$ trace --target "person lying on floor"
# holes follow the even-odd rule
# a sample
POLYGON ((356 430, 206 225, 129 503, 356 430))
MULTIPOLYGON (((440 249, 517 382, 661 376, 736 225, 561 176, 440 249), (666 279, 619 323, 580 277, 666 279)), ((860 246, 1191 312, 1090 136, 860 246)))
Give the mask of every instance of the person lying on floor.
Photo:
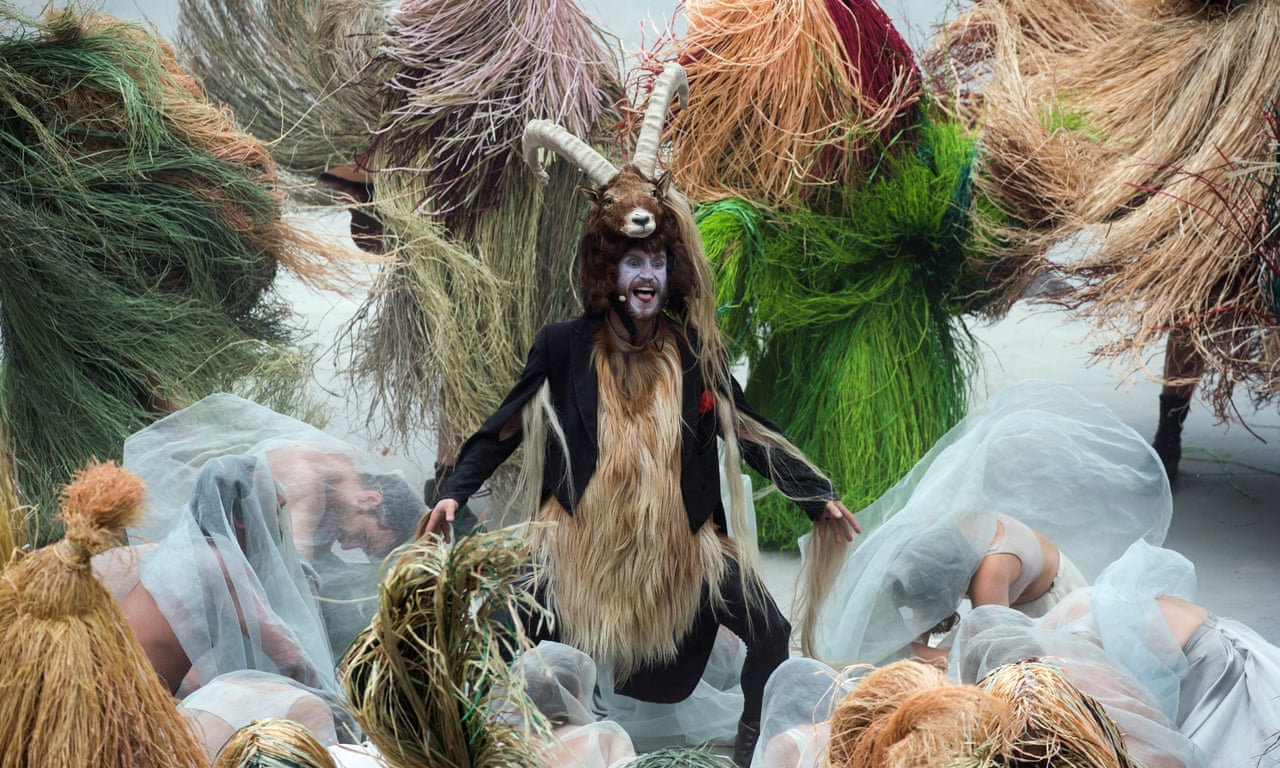
POLYGON ((801 569, 810 594, 828 595, 819 605, 801 603, 798 621, 804 653, 838 667, 853 664, 877 665, 923 652, 919 640, 965 603, 1008 605, 1030 616, 1040 616, 1072 589, 1086 584, 1136 540, 1162 543, 1172 515, 1172 497, 1160 461, 1145 440, 1107 408, 1059 383, 1033 380, 1013 384, 993 395, 947 433, 896 486, 859 513, 868 530, 832 572, 822 568, 823 559, 806 560, 801 569))

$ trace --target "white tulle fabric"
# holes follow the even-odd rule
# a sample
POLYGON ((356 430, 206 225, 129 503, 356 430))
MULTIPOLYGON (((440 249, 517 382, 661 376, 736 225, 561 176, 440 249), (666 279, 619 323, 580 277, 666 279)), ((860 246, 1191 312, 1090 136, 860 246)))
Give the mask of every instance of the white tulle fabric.
POLYGON ((615 692, 613 681, 607 668, 602 668, 593 707, 599 717, 618 723, 629 735, 637 751, 641 753, 672 746, 729 745, 733 743, 743 708, 743 699, 740 678, 746 651, 745 646, 737 636, 721 627, 706 667, 694 691, 683 701, 672 703, 644 702, 615 692))
POLYGON ((838 673, 828 665, 814 659, 798 657, 787 660, 774 671, 765 687, 759 738, 751 765, 755 768, 816 768, 823 762, 829 734, 829 722, 837 704, 852 688, 865 670, 851 670, 847 675, 838 673))
MULTIPOLYGON (((217 393, 140 430, 126 441, 123 464, 146 482, 150 501, 144 523, 129 531, 131 542, 155 545, 136 548, 143 553, 137 567, 142 584, 155 599, 194 666, 178 693, 183 696, 224 673, 252 669, 282 675, 323 691, 335 692, 334 663, 376 610, 378 561, 355 549, 340 557, 337 550, 317 551, 315 557, 303 560, 293 542, 291 520, 276 491, 284 478, 274 477, 266 452, 282 446, 298 446, 348 456, 358 471, 379 474, 378 463, 349 445, 309 425, 233 395, 217 393)), ((420 497, 411 501, 424 510, 420 497)))
POLYGON ((1162 543, 1173 511, 1170 489, 1160 461, 1145 439, 1104 406, 1056 382, 1033 380, 1013 384, 991 396, 949 432, 885 495, 857 514, 865 532, 847 554, 831 592, 821 606, 814 644, 816 656, 838 668, 853 664, 881 665, 909 655, 909 642, 955 611, 965 598, 969 580, 991 541, 998 512, 1016 518, 1049 537, 1077 566, 1090 581, 1136 540, 1162 543))
POLYGON ((630 738, 620 724, 598 718, 591 708, 597 680, 597 666, 586 654, 570 646, 545 640, 520 656, 516 663, 523 674, 528 697, 553 726, 553 739, 540 748, 545 765, 555 767, 607 768, 624 764, 637 754, 630 738))
POLYGON ((1211 614, 1182 645, 1174 634, 1156 598, 1168 595, 1194 603, 1196 586, 1195 566, 1180 553, 1138 542, 1099 576, 1093 589, 1077 590, 1042 620, 1043 624, 1095 642, 1152 692, 1164 712, 1185 736, 1202 749, 1210 766, 1280 766, 1280 747, 1275 746, 1280 724, 1280 649, 1240 622, 1211 614))
POLYGON ((336 696, 301 684, 289 678, 253 670, 243 670, 218 676, 182 700, 178 709, 191 723, 203 741, 211 762, 235 732, 256 720, 271 718, 293 721, 305 726, 325 747, 356 742, 360 734, 359 726, 336 696))

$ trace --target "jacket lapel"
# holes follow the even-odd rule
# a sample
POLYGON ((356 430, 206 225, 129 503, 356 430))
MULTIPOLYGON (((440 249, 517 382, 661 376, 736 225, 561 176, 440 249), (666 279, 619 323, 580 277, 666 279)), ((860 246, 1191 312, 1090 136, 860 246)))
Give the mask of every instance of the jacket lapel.
POLYGON ((596 374, 591 362, 591 354, 594 347, 599 326, 596 322, 584 319, 576 325, 570 352, 571 375, 579 417, 584 428, 584 433, 589 436, 593 456, 598 450, 597 414, 598 402, 598 384, 596 374))

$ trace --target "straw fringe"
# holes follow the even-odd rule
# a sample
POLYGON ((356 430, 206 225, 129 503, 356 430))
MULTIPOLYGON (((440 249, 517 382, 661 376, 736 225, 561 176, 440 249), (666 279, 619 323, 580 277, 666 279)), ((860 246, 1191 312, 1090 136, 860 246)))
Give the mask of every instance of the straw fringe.
POLYGON ((59 11, 38 22, 6 13, 7 32, 0 44, 0 109, 7 117, 0 161, 10 182, 0 203, 0 253, 0 309, 4 314, 3 420, 17 455, 16 469, 21 496, 40 508, 39 528, 49 530, 53 489, 90 456, 117 456, 123 439, 161 414, 215 391, 261 391, 279 411, 293 411, 304 403, 310 351, 295 348, 287 310, 270 291, 282 264, 314 286, 342 282, 338 251, 285 221, 272 161, 258 140, 235 129, 228 113, 204 102, 189 73, 179 67, 170 48, 140 28, 98 16, 59 11))
POLYGON ((106 768, 207 766, 204 751, 148 661, 120 609, 89 567, 90 556, 110 546, 140 513, 146 491, 140 479, 110 463, 90 465, 77 473, 62 495, 66 539, 17 560, 0 574, 0 665, 6 672, 0 679, 0 766, 6 768, 33 765, 73 768, 90 765, 106 768))
POLYGON ((703 526, 695 535, 689 533, 680 484, 681 379, 678 349, 673 335, 667 330, 661 349, 621 355, 611 348, 608 331, 602 331, 595 362, 600 388, 600 455, 594 478, 570 516, 552 496, 544 503, 538 519, 558 524, 541 530, 534 545, 544 569, 547 592, 561 623, 560 632, 566 642, 611 668, 619 681, 641 668, 675 660, 685 633, 692 627, 705 594, 714 606, 721 603, 720 590, 725 571, 725 552, 713 526, 703 526))
POLYGON ((289 720, 267 718, 254 721, 239 729, 219 752, 213 768, 338 768, 333 758, 312 732, 300 724, 289 720))
POLYGON ((882 768, 946 768, 962 757, 971 754, 994 735, 1012 713, 1008 703, 976 686, 944 685, 914 693, 903 700, 896 710, 881 719, 879 727, 869 729, 855 744, 852 765, 882 768))
POLYGON ((995 765, 1004 765, 1012 761, 1019 765, 1076 768, 1138 768, 1138 764, 1127 754, 1122 733, 1100 704, 1080 691, 1056 668, 1036 660, 1025 660, 995 668, 979 683, 980 687, 1012 706, 1011 716, 988 745, 995 765))
MULTIPOLYGON (((939 159, 928 166, 910 152, 860 194, 850 194, 840 214, 771 213, 732 199, 702 206, 698 221, 708 252, 716 255, 717 303, 724 308, 721 327, 752 365, 746 395, 830 476, 851 509, 865 506, 885 491, 964 413, 967 369, 974 364, 971 346, 963 328, 954 324, 948 294, 956 289, 956 275, 966 266, 965 241, 942 217, 963 180, 941 140, 932 145, 939 159)), ((809 526, 777 495, 756 501, 758 530, 763 547, 790 547, 809 526)))
POLYGON ((633 768, 731 768, 735 764, 726 756, 718 754, 708 747, 666 747, 637 756, 627 764, 633 768))
POLYGON ((28 544, 27 530, 28 518, 34 510, 22 503, 19 496, 14 465, 14 457, 4 425, 0 422, 0 572, 16 556, 17 550, 28 544))
POLYGON ((386 25, 384 3, 368 0, 180 0, 178 34, 183 60, 210 96, 225 105, 239 118, 242 128, 267 144, 275 161, 288 170, 315 177, 332 167, 351 162, 366 144, 378 113, 373 88, 362 72, 376 52, 386 25))
POLYGON ((368 417, 372 422, 384 414, 384 428, 406 437, 427 424, 436 427, 442 450, 454 449, 496 408, 518 362, 510 337, 505 298, 506 283, 474 252, 447 236, 434 219, 415 215, 408 191, 394 196, 388 188, 380 203, 380 215, 387 224, 388 265, 380 274, 345 333, 341 344, 351 357, 350 376, 360 389, 369 393, 368 417))
POLYGON ((977 686, 951 685, 945 674, 935 666, 912 661, 898 661, 871 671, 838 703, 831 719, 830 737, 823 764, 832 768, 919 766, 987 768, 1004 765, 1092 768, 1138 768, 1126 749, 1122 733, 1099 703, 1081 692, 1055 667, 1032 658, 994 668, 977 686))
POLYGON ((846 766, 859 765, 853 760, 858 751, 857 743, 878 723, 898 709, 901 704, 915 693, 948 684, 945 673, 936 666, 907 660, 903 660, 870 670, 845 697, 838 702, 832 715, 826 761, 832 766, 846 766))
POLYGON ((701 202, 736 197, 783 207, 800 207, 826 186, 859 186, 866 178, 876 150, 888 144, 883 131, 919 98, 918 82, 909 61, 899 69, 886 93, 869 95, 833 20, 828 3, 811 0, 725 2, 694 0, 685 5, 688 33, 675 46, 671 55, 685 67, 693 100, 688 108, 674 113, 668 130, 674 148, 669 167, 690 197, 701 202))
POLYGON ((485 210, 498 204, 498 181, 509 164, 519 163, 520 137, 529 119, 548 119, 583 137, 595 131, 606 105, 617 97, 616 61, 600 30, 575 5, 554 0, 484 0, 462 4, 448 0, 411 0, 400 4, 393 16, 381 52, 372 66, 383 75, 380 90, 382 123, 375 132, 362 164, 375 171, 410 172, 418 177, 421 190, 420 210, 435 215, 464 215, 471 209, 485 210))
POLYGON ((521 642, 507 626, 513 617, 523 614, 538 616, 543 612, 522 585, 533 563, 519 529, 510 528, 463 537, 450 548, 438 540, 410 546, 381 578, 379 612, 346 653, 338 670, 354 715, 385 759, 400 768, 410 768, 539 766, 535 741, 549 737, 549 727, 523 692, 523 677, 513 673, 504 660, 515 655, 521 642))
MULTIPOLYGON (((540 0, 536 2, 420 0, 399 5, 374 68, 379 80, 382 121, 360 161, 374 174, 374 205, 397 259, 342 340, 341 354, 351 358, 352 386, 370 391, 370 413, 387 412, 382 429, 406 440, 424 426, 436 430, 439 461, 451 463, 463 441, 499 403, 519 372, 520 358, 544 323, 566 319, 580 308, 571 264, 586 203, 576 192, 578 170, 558 159, 549 166, 550 184, 544 188, 522 164, 519 137, 530 119, 551 119, 584 138, 598 139, 614 116, 610 106, 621 94, 612 44, 573 4, 540 0)), ((506 472, 490 484, 503 494, 513 481, 506 472)))
MULTIPOLYGON (((1280 99, 1280 85, 1269 66, 1280 53, 1280 8, 1268 3, 1103 2, 1099 3, 1003 1, 979 4, 957 17, 940 37, 939 48, 929 59, 939 78, 955 77, 955 112, 983 129, 987 193, 1028 224, 1024 233, 1006 232, 1012 274, 1061 269, 1072 281, 1069 291, 1050 297, 1091 322, 1100 341, 1096 353, 1159 380, 1160 372, 1147 370, 1147 351, 1171 328, 1185 328, 1196 351, 1207 361, 1213 407, 1221 419, 1231 416, 1231 391, 1240 383, 1262 398, 1280 391, 1273 343, 1276 318, 1258 262, 1267 229, 1261 201, 1275 180, 1275 145, 1265 115, 1280 99), (1083 248, 1081 258, 1051 266, 1039 253, 1064 244, 1083 248)), ((1022 285, 1013 282, 1008 305, 1022 285)))

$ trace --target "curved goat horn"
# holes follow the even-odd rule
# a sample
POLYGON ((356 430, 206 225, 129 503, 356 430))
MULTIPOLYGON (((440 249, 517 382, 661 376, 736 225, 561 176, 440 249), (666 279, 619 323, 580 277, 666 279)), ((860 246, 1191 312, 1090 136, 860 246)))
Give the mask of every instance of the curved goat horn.
POLYGON ((584 141, 554 122, 546 120, 533 120, 526 125, 522 139, 523 156, 541 183, 546 184, 549 179, 538 158, 538 149, 548 149, 577 164, 596 185, 606 184, 617 173, 617 169, 606 158, 584 141))
POLYGON ((678 64, 670 62, 665 65, 662 73, 655 79, 634 151, 634 164, 647 177, 652 179, 656 171, 658 151, 660 144, 662 130, 669 108, 673 92, 678 95, 681 106, 686 106, 688 99, 688 84, 685 70, 678 64))

